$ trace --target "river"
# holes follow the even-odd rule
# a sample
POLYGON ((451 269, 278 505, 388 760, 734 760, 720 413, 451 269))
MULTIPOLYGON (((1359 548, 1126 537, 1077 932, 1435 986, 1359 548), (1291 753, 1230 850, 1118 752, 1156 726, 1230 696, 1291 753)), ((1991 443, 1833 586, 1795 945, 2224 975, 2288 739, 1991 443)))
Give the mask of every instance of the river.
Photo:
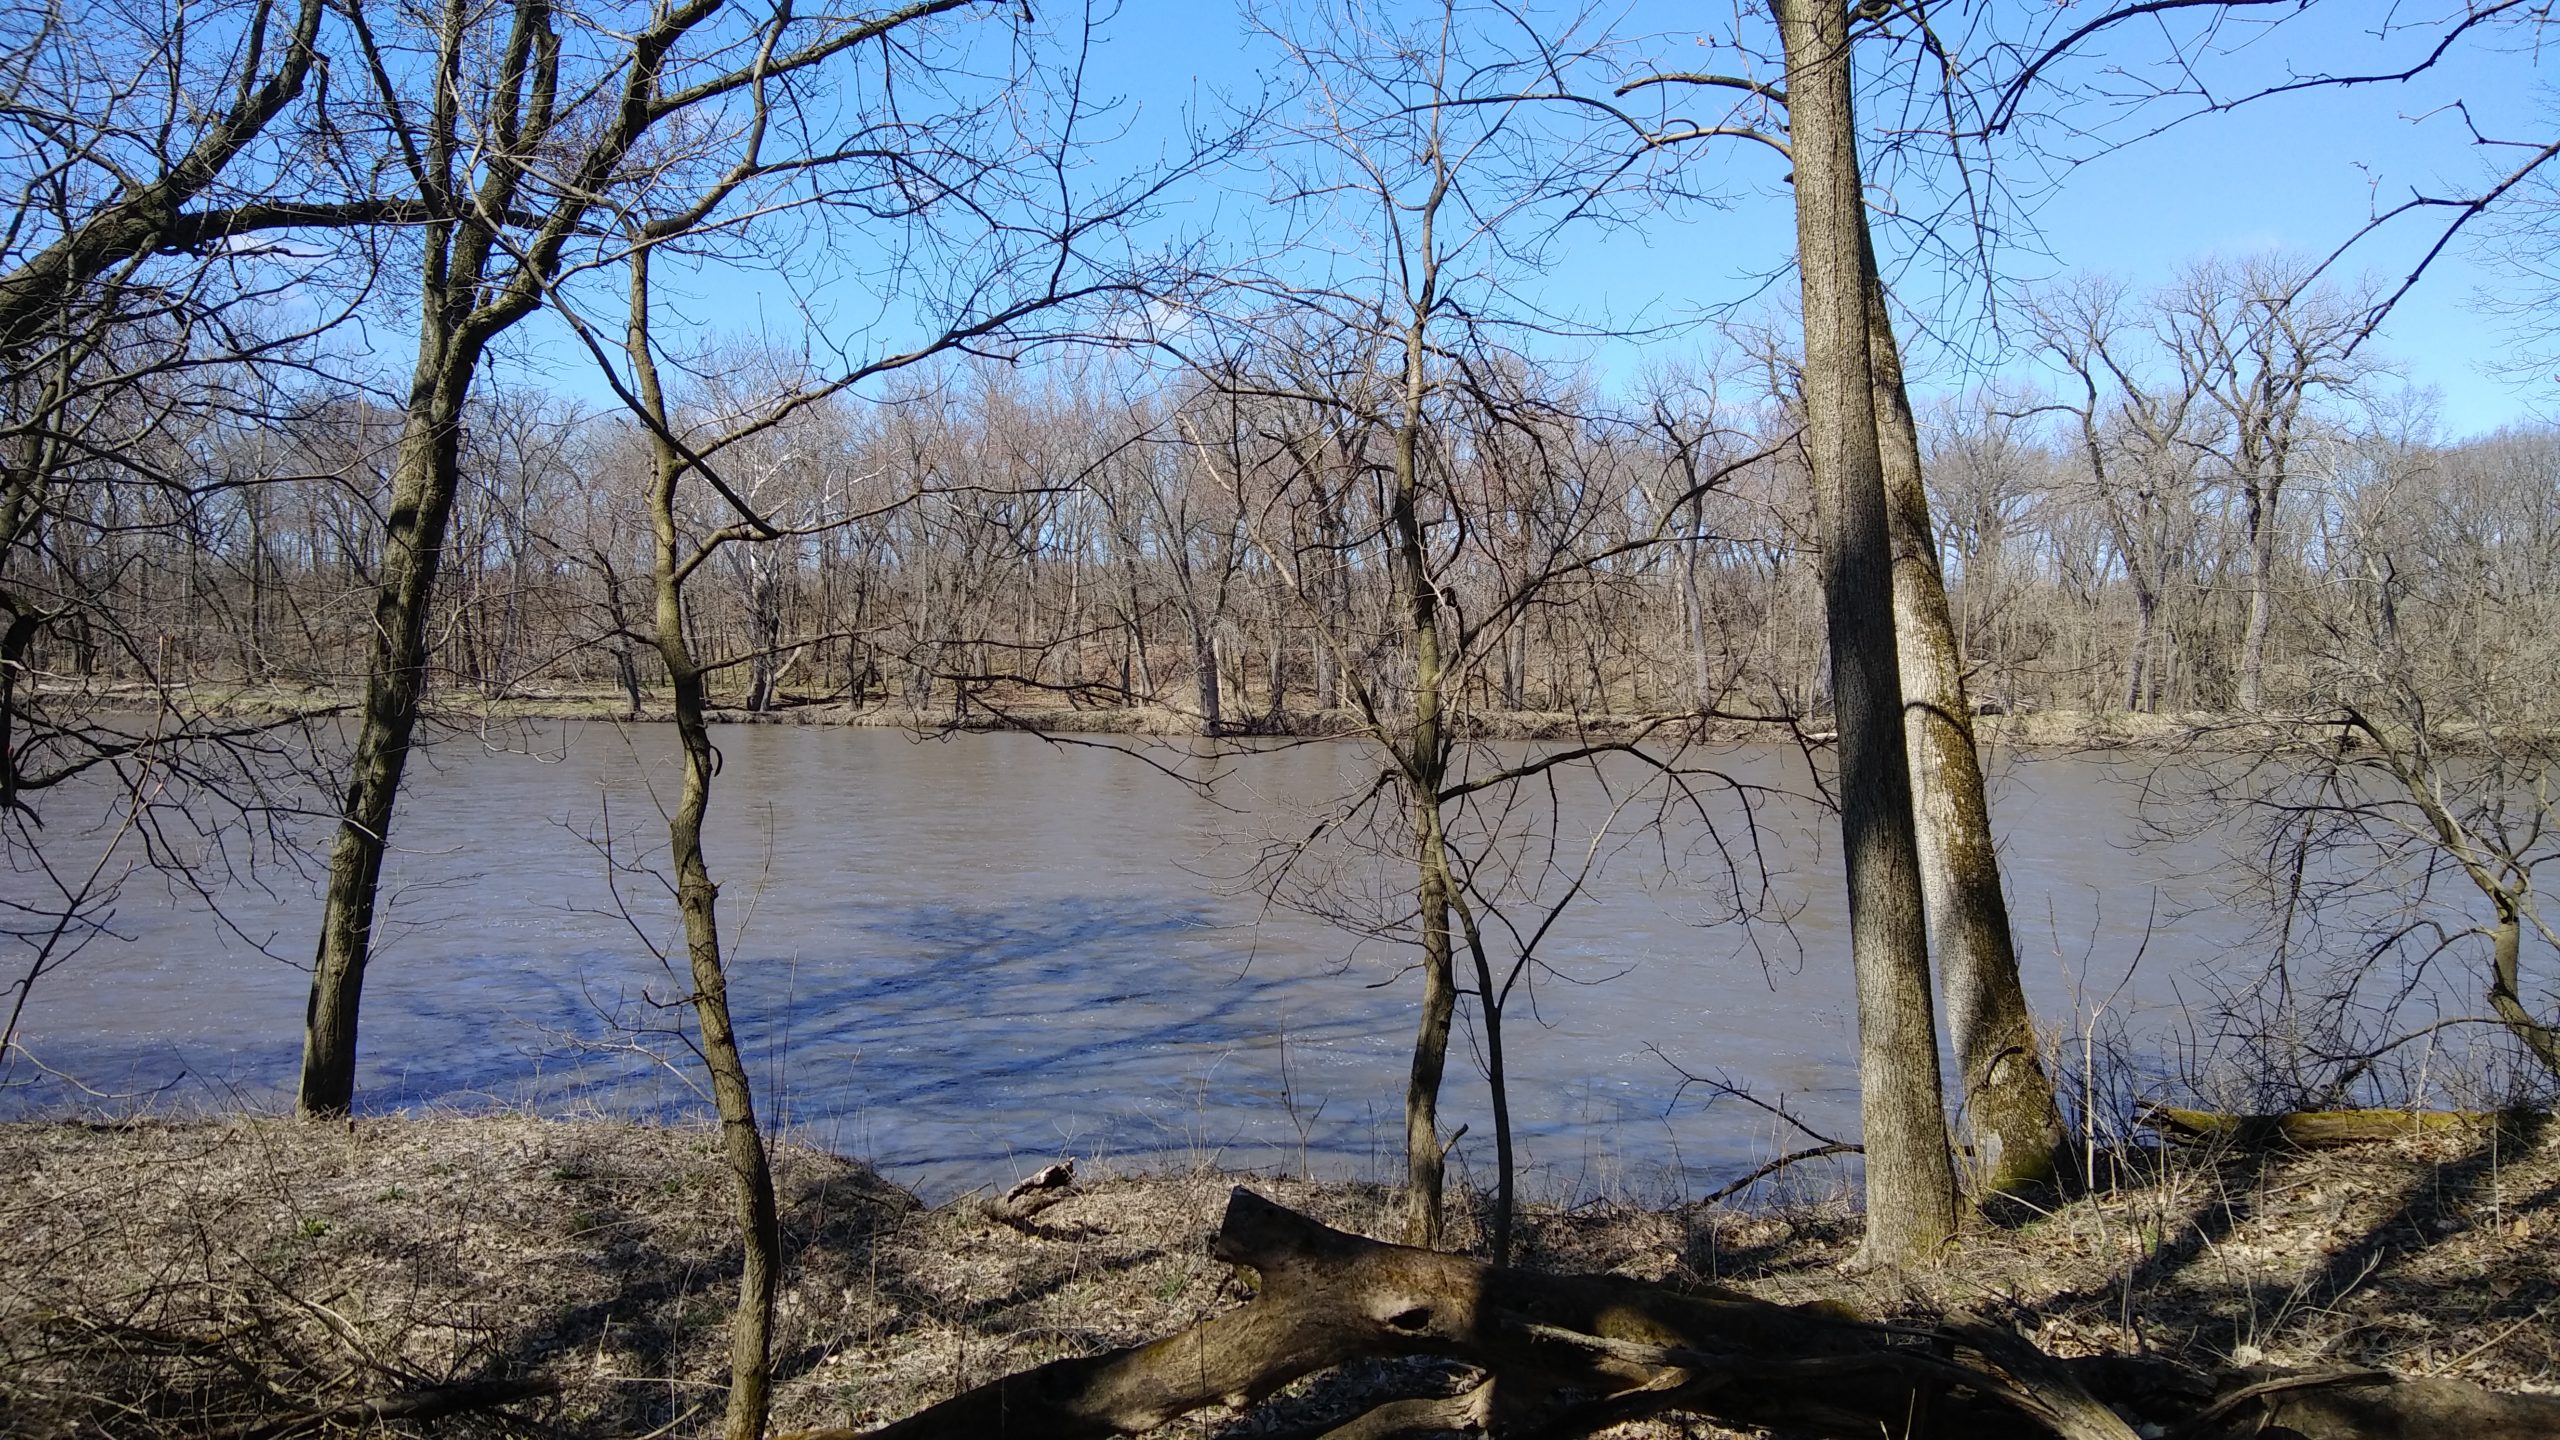
MULTIPOLYGON (((1375 767, 1356 744, 1307 744, 1232 758, 1205 791, 1157 773, 1186 756, 982 733, 923 739, 883 729, 725 727, 710 853, 733 957, 733 999, 767 1116, 795 1135, 862 1157, 933 1195, 1005 1180, 1060 1155, 1150 1167, 1203 1163, 1386 1178, 1400 1169, 1400 1105, 1418 985, 1397 946, 1343 928, 1393 898, 1394 868, 1340 829, 1292 871, 1307 908, 1271 904, 1253 878, 1375 767)), ((1736 790, 1707 775, 1658 831, 1661 794, 1634 765, 1530 787, 1504 833, 1563 842, 1508 895, 1515 922, 1532 930, 1617 807, 1591 880, 1557 918, 1508 1026, 1515 1110, 1533 1196, 1687 1194, 1801 1141, 1766 1112, 1683 1084, 1680 1071, 1729 1079, 1831 1133, 1855 1138, 1851 995, 1834 839, 1792 753, 1759 747, 1689 760, 1763 792, 1751 814, 1769 873, 1744 870, 1756 920, 1732 919, 1728 861, 1748 836, 1736 790)), ((492 744, 452 739, 413 766, 385 879, 385 925, 364 992, 361 1106, 497 1105, 675 1116, 704 1109, 678 1036, 685 990, 649 947, 674 944, 655 794, 672 797, 671 732, 565 723, 492 744)), ((318 905, 312 877, 272 867, 216 889, 222 915, 145 871, 122 887, 112 929, 38 982, 22 1038, 50 1075, 15 1066, 0 1106, 13 1113, 280 1106, 289 1097, 318 905)), ((2212 888, 2218 855, 2199 844, 2139 847, 2131 792, 2098 760, 2042 757, 2001 766, 1994 801, 2031 998, 2049 1028, 2125 1032, 2153 1052, 2180 996, 2252 953, 2254 922, 2212 888)), ((1490 1181, 1491 1128, 1472 1029, 1454 1045, 1443 1110, 1463 1173, 1490 1181)), ((48 816, 55 855, 81 856, 77 815, 48 816)), ((41 878, 19 870, 0 900, 37 899, 41 878)), ((1520 761, 1515 745, 1478 757, 1480 767, 1520 761)))

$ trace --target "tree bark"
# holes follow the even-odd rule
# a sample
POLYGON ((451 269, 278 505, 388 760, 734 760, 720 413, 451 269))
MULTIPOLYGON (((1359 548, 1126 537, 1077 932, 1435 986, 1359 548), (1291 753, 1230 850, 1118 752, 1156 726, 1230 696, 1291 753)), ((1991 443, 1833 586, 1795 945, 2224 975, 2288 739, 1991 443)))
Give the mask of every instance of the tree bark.
MULTIPOLYGON (((1424 991, 1417 1019, 1405 1107, 1407 1181, 1404 1199, 1403 1235, 1407 1244, 1428 1247, 1438 1243, 1442 1218, 1446 1147, 1440 1136, 1436 1109, 1455 1009, 1450 883, 1441 820, 1435 723, 1427 778, 1409 779, 1417 852, 1417 893, 1424 991)), ((1413 746, 1420 759, 1425 735, 1418 726, 1413 746)))
POLYGON ((2007 1193, 2041 1185, 2053 1176, 2064 1131, 2021 981, 1962 667, 1932 523, 1919 446, 1886 294, 1862 223, 1870 359, 1893 556, 1893 604, 1921 880, 1965 1116, 1974 1151, 1974 1183, 1982 1192, 2007 1193))
POLYGON ((1825 525, 1822 561, 1839 747, 1840 803, 1857 994, 1868 1230, 1860 1256, 1866 1263, 1899 1264, 1929 1259, 1954 1233, 1956 1194, 1944 1116, 1894 628, 1892 562, 1872 380, 1863 254, 1864 200, 1853 126, 1847 12, 1831 0, 1771 0, 1786 52, 1805 342, 1804 391, 1815 485, 1825 525))

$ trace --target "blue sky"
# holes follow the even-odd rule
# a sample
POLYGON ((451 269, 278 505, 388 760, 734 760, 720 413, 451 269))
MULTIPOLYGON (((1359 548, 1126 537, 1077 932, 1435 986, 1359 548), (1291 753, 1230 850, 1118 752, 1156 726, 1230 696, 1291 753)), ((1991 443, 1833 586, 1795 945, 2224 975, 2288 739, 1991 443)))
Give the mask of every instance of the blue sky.
MULTIPOLYGON (((2326 254, 2374 213, 2420 188, 2437 194, 2472 188, 2504 156, 2470 144, 2456 101, 2489 133, 2529 136, 2560 122, 2547 94, 2548 74, 2512 34, 2460 47, 2435 71, 2413 82, 2284 96, 2209 115, 2109 150, 2105 109, 2084 105, 2071 115, 2103 133, 2073 141, 2084 156, 2032 207, 2033 237, 2006 250, 2003 270, 2020 281, 2092 269, 2144 288, 2168 282, 2182 265, 2207 255, 2326 254)), ((1728 210, 1656 215, 1643 225, 1579 239, 1532 283, 1535 299, 1557 313, 1638 323, 1665 320, 1747 297, 1786 261, 1793 235, 1777 156, 1739 144, 1695 160, 1733 202, 1728 210)), ((1277 56, 1254 42, 1230 0, 1130 0, 1108 24, 1088 70, 1094 92, 1123 97, 1130 132, 1108 154, 1152 155, 1187 110, 1213 105, 1218 93, 1250 93, 1277 56)), ((2433 391, 2443 433, 2464 436, 2544 412, 2560 385, 2521 390, 2489 372, 2506 354, 2501 325, 2474 305, 2476 293, 2506 284, 2477 246, 2457 245, 2393 315, 2378 352, 2407 383, 2433 391)), ((2237 82, 2295 72, 2372 69, 2377 57, 2409 54, 2407 37, 2377 41, 2373 29, 2389 11, 2377 0, 2333 1, 2263 33, 2230 25, 2219 77, 2237 82)), ((1953 294, 1925 267, 1904 273, 1898 293, 1930 323, 1969 334, 1974 370, 1942 359, 1917 380, 1957 387, 1993 363, 2012 379, 2026 372, 1995 355, 1978 289, 1953 294)), ((700 276, 690 309, 727 329, 795 330, 793 312, 753 281, 700 276)), ((1691 7, 1649 3, 1614 17, 1624 32, 1659 36, 1630 46, 1629 60, 1696 65, 1700 37, 1681 31, 1691 7)), ((2395 284, 2442 222, 2428 215, 2407 220, 2358 247, 2339 272, 2395 284)), ((1262 203, 1246 170, 1171 207, 1168 223, 1217 232, 1262 203)), ((1699 334, 1591 354, 1601 374, 1623 380, 1648 363, 1703 360, 1712 341, 1699 334)), ((2106 65, 2158 53, 2160 33, 2130 30, 2059 79, 2102 79, 2106 65)), ((528 335, 524 352, 552 381, 603 399, 567 373, 582 361, 555 340, 528 335)), ((2157 107, 2119 119, 2115 133, 2128 137, 2166 116, 2157 107)), ((2071 23, 2093 5, 2018 10, 2071 23)), ((1999 163, 2022 176, 2031 172, 2018 151, 2002 150, 1999 163)), ((1693 13, 1732 28, 1735 9, 1693 13)), ((1043 21, 1070 18, 1058 0, 1043 21)))

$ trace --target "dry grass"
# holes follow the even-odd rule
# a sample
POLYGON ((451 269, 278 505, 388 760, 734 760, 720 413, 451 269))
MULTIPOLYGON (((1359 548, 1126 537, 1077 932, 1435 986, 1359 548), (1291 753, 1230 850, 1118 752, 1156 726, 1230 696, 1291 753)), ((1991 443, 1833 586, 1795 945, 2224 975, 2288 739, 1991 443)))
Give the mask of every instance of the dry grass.
POLYGON ((1948 1264, 1922 1273, 1850 1277, 1838 1269, 1858 1241, 1858 1218, 1840 1202, 1769 1210, 1600 1208, 1539 1217, 1527 1262, 1548 1268, 1602 1269, 1678 1284, 1719 1280, 1785 1303, 1837 1300, 1873 1317, 1926 1320, 1961 1311, 2008 1323, 2056 1355, 2147 1354, 2191 1365, 2374 1366, 2516 1390, 2560 1390, 2560 1142, 2543 1116, 2516 1130, 2448 1134, 2320 1152, 2134 1151, 2107 1187, 2069 1202, 1973 1221, 1948 1264))
MULTIPOLYGON (((540 1374, 565 1382, 558 1398, 440 1421, 438 1433, 619 1435, 707 1431, 716 1417, 735 1261, 728 1189, 708 1130, 505 1116, 366 1119, 351 1127, 262 1119, 104 1127, 0 1126, 0 1234, 0 1429, 15 1434, 287 1435, 308 1410, 433 1383, 540 1374)), ((2141 1351, 2193 1362, 2372 1363, 2526 1389, 2560 1382, 2560 1147, 2544 1136, 2447 1138, 2314 1156, 2173 1156, 2097 1196, 1970 1233, 1958 1263, 1928 1274, 1848 1279, 1834 1269, 1856 1240, 1856 1216, 1838 1201, 1759 1210, 1585 1205, 1526 1216, 1523 1262, 1682 1283, 1715 1279, 1790 1301, 1832 1297, 1882 1317, 1967 1309, 2012 1323, 2058 1354, 2141 1351)), ((786 1145, 776 1152, 792 1259, 779 1325, 779 1425, 875 1423, 1015 1368, 1157 1336, 1237 1302, 1241 1281, 1205 1253, 1233 1175, 1101 1179, 1018 1234, 957 1205, 929 1211, 848 1160, 786 1145)), ((1252 1417, 1196 1416, 1167 1434, 1244 1436, 1345 1413, 1421 1368, 1310 1380, 1252 1417)), ((1254 1178, 1255 1187, 1344 1228, 1387 1234, 1390 1195, 1373 1188, 1254 1178)), ((1715 1434, 1674 1421, 1629 1435, 1715 1434)), ((1475 1216, 1460 1214, 1455 1242, 1475 1240, 1475 1216)))

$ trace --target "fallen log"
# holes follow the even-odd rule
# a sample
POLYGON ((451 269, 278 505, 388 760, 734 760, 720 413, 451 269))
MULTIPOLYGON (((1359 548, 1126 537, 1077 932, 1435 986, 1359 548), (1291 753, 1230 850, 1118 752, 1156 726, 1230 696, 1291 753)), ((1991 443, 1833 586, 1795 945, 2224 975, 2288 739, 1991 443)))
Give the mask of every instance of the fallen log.
MULTIPOLYGON (((1244 1306, 1147 1345, 1051 1362, 973 1389, 872 1433, 876 1440, 1003 1436, 1085 1437, 1136 1434, 1212 1404, 1242 1410, 1299 1377, 1363 1358, 1427 1354, 1462 1360, 1496 1377, 1489 1395, 1466 1400, 1492 1433, 1578 1436, 1605 1424, 1678 1408, 1732 1423, 1859 1439, 1902 1432, 1916 1412, 1935 1415, 1955 1433, 1995 1433, 2077 1440, 2132 1440, 2134 1432, 2080 1390, 2059 1364, 2021 1365, 1981 1355, 1978 1338, 1868 1324, 1827 1305, 1789 1308, 1722 1288, 1690 1292, 1618 1277, 1537 1274, 1344 1234, 1238 1187, 1212 1247, 1216 1257, 1259 1274, 1259 1293, 1244 1306)), ((1400 1397, 1334 1434, 1378 1436, 1457 1417, 1451 1402, 1400 1397)), ((851 1440, 854 1431, 819 1431, 806 1440, 851 1440)), ((2012 1338, 1994 1348, 2032 1350, 2012 1338)))
POLYGON ((2235 1372, 2225 1377, 2222 1395, 2192 1422, 2185 1433, 2220 1440, 2224 1437, 2288 1435, 2307 1440, 2547 1440, 2560 1434, 2560 1398, 2502 1393, 2444 1378, 2404 1377, 2371 1370, 2302 1375, 2260 1370, 2235 1372))
POLYGON ((2196 1440, 2292 1432, 2316 1440, 2547 1440, 2560 1434, 2560 1397, 2498 1394, 2459 1382, 2356 1370, 2309 1374, 2237 1370, 2212 1378, 2139 1356, 2056 1360, 2009 1331, 1961 1316, 1927 1328, 1868 1323, 1829 1303, 1786 1307, 1715 1286, 1689 1291, 1621 1277, 1530 1273, 1342 1233, 1238 1187, 1211 1248, 1217 1258, 1258 1273, 1258 1293, 1240 1307, 1147 1345, 1050 1362, 972 1389, 876 1431, 814 1430, 788 1440, 941 1440, 945 1437, 1093 1437, 1137 1434, 1211 1405, 1241 1411, 1298 1378, 1360 1359, 1430 1354, 1482 1371, 1475 1386, 1458 1396, 1395 1394, 1321 1434, 1331 1440, 1467 1431, 1526 1440, 1571 1440, 1612 1424, 1679 1410, 1723 1424, 1811 1437, 1999 1436, 2059 1440, 2124 1440, 2161 1432, 2196 1440))
POLYGON ((2137 1113, 2137 1122, 2170 1140, 2189 1143, 2227 1142, 2252 1147, 2281 1143, 2304 1149, 2330 1148, 2426 1135, 2488 1130, 2513 1118, 2499 1112, 2379 1110, 2303 1111, 2258 1115, 2220 1113, 2149 1103, 2137 1113))

